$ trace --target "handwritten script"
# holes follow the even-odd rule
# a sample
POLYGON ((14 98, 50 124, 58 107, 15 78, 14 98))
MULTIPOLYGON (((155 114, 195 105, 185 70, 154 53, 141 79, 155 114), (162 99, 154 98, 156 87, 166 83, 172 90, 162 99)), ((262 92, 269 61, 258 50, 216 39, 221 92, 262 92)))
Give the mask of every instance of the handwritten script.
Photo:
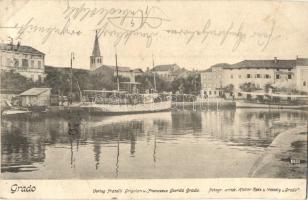
POLYGON ((232 48, 232 52, 238 49, 241 43, 250 38, 257 38, 258 43, 257 44, 262 47, 262 50, 265 50, 273 38, 273 34, 276 22, 272 22, 270 30, 266 33, 258 32, 248 33, 243 31, 244 27, 244 22, 241 22, 238 27, 235 27, 234 22, 231 22, 230 25, 225 28, 219 29, 212 28, 212 20, 208 19, 202 29, 198 30, 180 29, 181 30, 174 29, 170 29, 164 30, 167 34, 172 35, 183 37, 187 37, 186 44, 190 44, 194 38, 199 38, 200 42, 203 43, 207 40, 210 40, 210 37, 215 40, 219 40, 219 44, 222 45, 226 42, 228 38, 234 39, 234 44, 232 48))
MULTIPOLYGON (((199 28, 192 29, 184 28, 164 28, 173 23, 164 10, 159 7, 146 5, 142 8, 131 9, 115 8, 106 8, 88 7, 84 2, 75 6, 68 5, 62 10, 60 18, 61 24, 50 26, 44 24, 40 24, 40 19, 33 17, 26 19, 24 23, 16 23, 14 27, 17 29, 17 39, 22 39, 27 34, 38 33, 42 35, 41 43, 44 44, 53 36, 70 37, 77 37, 82 34, 86 34, 90 31, 96 30, 99 37, 109 37, 115 47, 120 44, 125 45, 133 38, 144 42, 146 48, 150 48, 155 39, 159 42, 162 40, 168 41, 169 37, 183 42, 187 45, 205 45, 211 42, 215 45, 228 45, 232 44, 231 50, 235 51, 241 47, 244 42, 253 42, 263 51, 269 46, 272 41, 280 37, 275 33, 276 23, 274 19, 262 27, 263 31, 253 30, 247 27, 244 22, 235 22, 231 21, 227 26, 221 27, 216 27, 212 19, 205 19, 204 25, 199 28)), ((176 18, 175 20, 181 20, 176 18)))

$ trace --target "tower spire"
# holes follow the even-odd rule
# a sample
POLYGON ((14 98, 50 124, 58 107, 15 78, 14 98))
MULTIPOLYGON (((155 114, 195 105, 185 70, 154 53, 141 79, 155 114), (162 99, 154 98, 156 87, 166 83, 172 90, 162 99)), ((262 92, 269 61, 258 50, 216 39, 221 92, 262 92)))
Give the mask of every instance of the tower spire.
POLYGON ((99 43, 98 38, 97 29, 96 32, 94 44, 92 52, 92 56, 98 57, 96 56, 101 56, 100 51, 99 43))
POLYGON ((93 70, 94 70, 102 65, 103 61, 103 57, 101 56, 99 44, 98 35, 97 29, 96 31, 95 37, 94 44, 92 52, 92 55, 90 57, 90 69, 93 70))

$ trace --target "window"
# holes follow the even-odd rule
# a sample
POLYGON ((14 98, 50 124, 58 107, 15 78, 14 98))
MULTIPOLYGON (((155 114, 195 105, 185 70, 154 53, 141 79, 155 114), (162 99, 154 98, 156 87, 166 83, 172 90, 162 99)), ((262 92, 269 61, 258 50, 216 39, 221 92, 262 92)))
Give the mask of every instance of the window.
POLYGON ((247 78, 251 78, 251 74, 247 74, 247 78))
POLYGON ((276 77, 276 79, 280 79, 280 75, 277 74, 276 77))
POLYGON ((230 78, 233 79, 233 75, 231 73, 230 78))
POLYGON ((31 68, 34 68, 34 60, 31 60, 31 68))
POLYGON ((211 91, 209 91, 209 95, 211 95, 211 91))
POLYGON ((28 59, 22 59, 22 67, 28 67, 29 66, 28 59))
POLYGON ((288 71, 291 71, 291 68, 289 68, 288 71))
POLYGON ((14 58, 14 67, 19 67, 19 59, 14 58))
POLYGON ((303 86, 306 86, 306 81, 304 81, 303 84, 303 86))
POLYGON ((290 73, 288 76, 288 79, 292 79, 292 75, 290 73))
POLYGON ((39 70, 42 66, 41 67, 42 63, 41 61, 38 61, 38 66, 39 70))
POLYGON ((276 71, 279 71, 279 69, 276 69, 276 71))
POLYGON ((9 66, 13 66, 13 59, 9 58, 7 58, 7 60, 6 65, 9 66))
POLYGON ((264 76, 267 80, 268 79, 272 77, 268 74, 264 74, 266 75, 264 76))
POLYGON ((261 74, 256 74, 255 77, 257 78, 261 78, 261 74))

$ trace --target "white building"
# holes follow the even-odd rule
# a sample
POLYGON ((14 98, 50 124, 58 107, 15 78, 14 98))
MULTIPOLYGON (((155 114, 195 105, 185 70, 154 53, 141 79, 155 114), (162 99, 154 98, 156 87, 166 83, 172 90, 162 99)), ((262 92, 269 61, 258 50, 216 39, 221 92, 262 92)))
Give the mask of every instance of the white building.
POLYGON ((234 64, 224 68, 223 79, 223 86, 231 84, 233 85, 235 90, 240 90, 241 85, 248 83, 253 83, 257 89, 264 89, 267 84, 270 84, 275 87, 284 87, 288 88, 295 87, 295 72, 296 60, 278 60, 276 57, 272 60, 245 60, 234 64))
POLYGON ((20 94, 22 102, 22 106, 49 106, 50 104, 51 88, 32 88, 28 90, 27 90, 20 94))
POLYGON ((186 70, 180 68, 176 63, 173 64, 161 65, 157 65, 152 69, 150 70, 154 73, 155 73, 161 78, 167 81, 172 81, 178 76, 186 70))
POLYGON ((201 81, 202 93, 210 97, 213 96, 219 96, 221 93, 221 89, 232 85, 235 92, 236 91, 242 91, 241 87, 246 83, 252 83, 257 89, 264 90, 267 84, 273 86, 271 87, 290 89, 296 89, 300 91, 308 92, 308 58, 298 58, 291 60, 280 60, 275 57, 273 60, 246 60, 233 64, 228 64, 224 63, 215 65, 207 70, 201 72, 201 81))
POLYGON ((297 58, 296 67, 295 72, 296 70, 296 87, 298 90, 308 92, 308 58, 297 58))
POLYGON ((223 81, 223 69, 226 67, 230 66, 229 64, 225 63, 222 63, 211 66, 209 69, 200 72, 201 78, 201 95, 203 95, 209 97, 217 97, 221 95, 222 95, 223 81))
POLYGON ((44 61, 45 54, 29 46, 24 46, 17 44, 18 45, 8 44, 0 44, 0 67, 1 71, 10 71, 12 70, 34 81, 43 81, 46 76, 45 72, 45 68, 44 61))

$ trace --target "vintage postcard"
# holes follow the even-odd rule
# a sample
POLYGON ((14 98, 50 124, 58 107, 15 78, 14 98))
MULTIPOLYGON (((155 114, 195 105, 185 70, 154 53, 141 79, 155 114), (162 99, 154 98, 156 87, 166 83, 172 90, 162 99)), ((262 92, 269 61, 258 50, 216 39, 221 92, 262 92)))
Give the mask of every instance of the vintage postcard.
POLYGON ((1 145, 0 199, 236 199, 306 199, 308 108, 308 1, 184 1, 178 0, 162 1, 56 0, 5 0, 0 2, 1 145))

